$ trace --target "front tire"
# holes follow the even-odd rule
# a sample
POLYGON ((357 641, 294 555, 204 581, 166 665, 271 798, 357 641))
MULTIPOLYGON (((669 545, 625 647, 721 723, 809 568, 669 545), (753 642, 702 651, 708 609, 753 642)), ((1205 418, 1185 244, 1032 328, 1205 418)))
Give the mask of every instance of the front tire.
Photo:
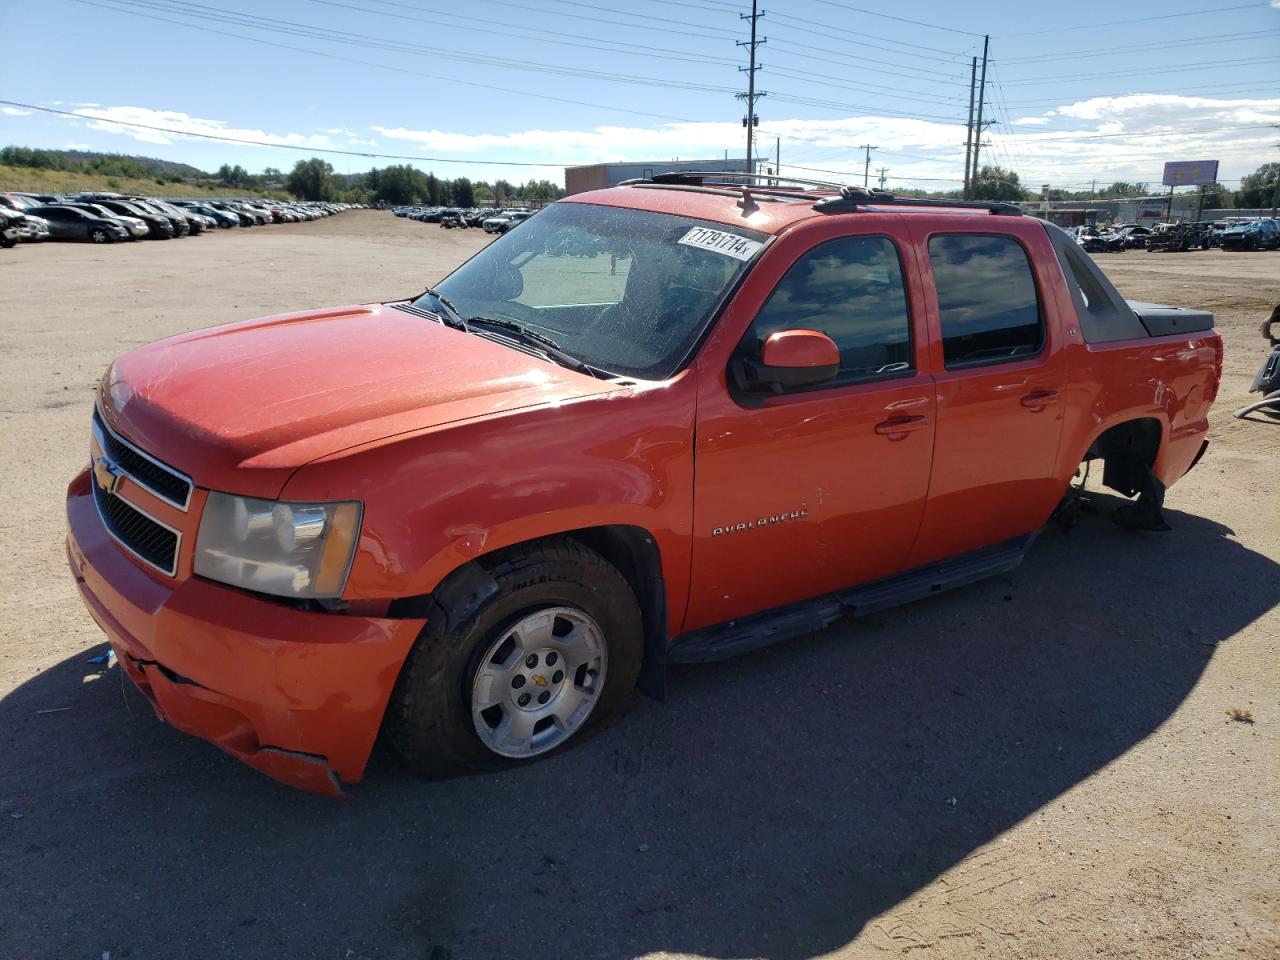
POLYGON ((642 620, 636 597, 624 577, 605 558, 567 537, 508 549, 483 562, 499 589, 468 621, 458 624, 459 611, 444 611, 450 630, 444 635, 430 622, 405 661, 387 716, 389 739, 402 758, 418 772, 434 778, 495 769, 536 759, 583 740, 625 709, 639 676, 642 652, 642 620))
POLYGON ((93 243, 100 244, 108 242, 108 236, 106 232, 100 228, 96 228, 90 232, 90 238, 93 243))

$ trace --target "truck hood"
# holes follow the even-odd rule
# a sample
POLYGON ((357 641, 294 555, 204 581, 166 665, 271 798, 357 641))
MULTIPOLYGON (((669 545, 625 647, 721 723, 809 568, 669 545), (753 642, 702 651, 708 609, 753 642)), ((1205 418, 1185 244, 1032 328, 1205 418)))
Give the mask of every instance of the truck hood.
POLYGON ((185 334, 136 349, 115 360, 103 379, 98 402, 105 418, 115 430, 153 456, 191 476, 198 486, 266 498, 276 497, 293 470, 313 459, 391 436, 542 404, 556 404, 618 389, 612 384, 393 307, 375 304, 308 311, 231 324, 185 334))

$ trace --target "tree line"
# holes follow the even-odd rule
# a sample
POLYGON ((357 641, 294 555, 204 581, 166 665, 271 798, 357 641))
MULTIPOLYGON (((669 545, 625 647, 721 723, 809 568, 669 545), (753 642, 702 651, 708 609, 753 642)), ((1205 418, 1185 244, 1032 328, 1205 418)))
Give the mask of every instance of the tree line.
MULTIPOLYGON (((1239 189, 1232 190, 1219 183, 1205 185, 1204 209, 1255 209, 1271 205, 1280 173, 1280 163, 1272 162, 1263 164, 1241 180, 1239 189)), ((1016 172, 999 166, 982 166, 975 181, 974 198, 989 201, 1022 201, 1039 199, 1039 192, 1024 188, 1016 172)), ((1090 190, 1071 191, 1051 187, 1047 197, 1052 201, 1080 201, 1148 197, 1166 193, 1166 187, 1145 182, 1114 181, 1090 190)), ((953 191, 942 196, 958 198, 961 191, 953 191)))
POLYGON ((408 165, 395 165, 345 177, 336 174, 329 163, 319 158, 298 161, 284 180, 284 187, 301 199, 404 205, 419 203, 434 206, 474 207, 479 206, 501 206, 515 202, 556 200, 565 192, 549 180, 536 180, 516 185, 501 179, 492 182, 476 181, 463 177, 452 179, 443 178, 408 165))
MULTIPOLYGON (((516 184, 498 178, 492 182, 442 178, 409 165, 394 165, 346 176, 336 174, 331 164, 317 157, 298 161, 288 174, 272 166, 255 175, 239 165, 224 164, 212 175, 188 166, 144 158, 8 146, 0 149, 0 165, 155 180, 159 183, 214 184, 256 192, 286 190, 299 199, 349 202, 471 207, 554 200, 564 195, 564 189, 545 179, 516 184), (177 167, 194 173, 185 175, 165 167, 177 167)), ((1238 189, 1231 190, 1219 183, 1205 186, 1205 209, 1249 209, 1270 206, 1280 174, 1280 163, 1270 161, 1243 178, 1238 189)), ((1022 186, 1017 172, 997 165, 982 165, 974 181, 974 198, 991 201, 1022 201, 1038 199, 1038 192, 1022 186)), ((1071 191, 1051 187, 1048 199, 1055 201, 1081 201, 1159 195, 1165 188, 1145 182, 1115 181, 1092 190, 1071 191)), ((944 192, 904 189, 901 194, 957 199, 963 194, 958 190, 944 192)))

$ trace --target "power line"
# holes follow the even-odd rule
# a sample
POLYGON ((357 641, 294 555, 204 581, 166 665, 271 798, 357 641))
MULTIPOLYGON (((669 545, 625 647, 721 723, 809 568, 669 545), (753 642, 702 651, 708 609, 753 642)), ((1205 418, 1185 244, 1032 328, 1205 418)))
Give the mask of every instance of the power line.
MULTIPOLYGON (((308 24, 262 17, 176 0, 109 0, 113 5, 146 10, 158 10, 195 19, 242 26, 261 31, 400 53, 407 53, 438 58, 438 49, 370 35, 330 30, 308 24)), ((458 52, 450 52, 450 59, 528 72, 577 77, 614 83, 662 87, 708 93, 731 93, 733 88, 706 84, 696 84, 663 78, 623 74, 612 71, 595 71, 524 60, 517 61, 504 58, 458 52)), ((139 16, 154 17, 150 13, 139 16)))
MULTIPOLYGON (((923 76, 935 72, 922 70, 913 73, 887 69, 882 65, 892 63, 863 57, 857 57, 806 43, 796 43, 783 39, 778 39, 775 33, 774 40, 774 49, 781 48, 785 55, 790 47, 797 51, 788 55, 807 61, 818 61, 844 67, 864 67, 869 63, 878 64, 876 74, 916 80, 923 79, 937 83, 948 83, 958 86, 962 85, 962 81, 955 79, 956 75, 942 74, 923 76), (834 57, 818 55, 822 53, 836 54, 834 57)), ((912 90, 907 92, 925 92, 912 90)))
POLYGON ((700 122, 689 118, 624 108, 613 105, 573 99, 475 81, 464 80, 447 74, 437 74, 360 59, 245 35, 208 26, 194 24, 114 6, 102 0, 70 0, 72 2, 128 14, 145 19, 165 22, 186 28, 233 38, 287 51, 294 54, 304 54, 347 63, 445 82, 576 106, 597 108, 614 112, 682 123, 700 122))
POLYGON ((1143 22, 1164 21, 1169 19, 1222 13, 1246 9, 1259 9, 1260 5, 1256 2, 1221 8, 1210 8, 1179 13, 1169 13, 1153 16, 1134 18, 1097 23, 1057 27, 1041 30, 1002 34, 997 38, 1034 36, 1082 30, 1092 30, 1104 27, 1143 22))
POLYGON ((947 32, 981 38, 982 34, 955 28, 946 27, 935 24, 882 13, 877 11, 851 5, 833 0, 815 0, 818 2, 862 14, 947 32))
POLYGON ((1050 55, 1038 56, 1037 55, 1002 58, 1001 62, 1009 65, 1030 62, 1036 63, 1097 57, 1101 56, 1110 57, 1118 53, 1138 53, 1184 46, 1204 45, 1262 39, 1280 34, 1280 30, 1265 30, 1239 33, 1214 35, 1206 37, 1154 42, 1105 48, 1091 48, 1083 50, 1065 51, 1058 51, 1050 55))
POLYGON ((491 166, 546 167, 560 167, 574 165, 560 161, 548 162, 479 160, 408 155, 398 155, 369 151, 357 151, 290 144, 204 133, 164 126, 97 116, 90 114, 63 110, 15 101, 0 99, 0 104, 25 109, 74 118, 81 121, 89 121, 121 125, 193 138, 314 153, 332 154, 373 159, 407 160, 428 163, 453 163, 491 166))
POLYGON ((1249 66, 1277 61, 1280 57, 1272 56, 1240 59, 1224 62, 1220 60, 1189 63, 1183 63, 1175 66, 1097 73, 1051 76, 1033 80, 1022 80, 1006 81, 1006 85, 1042 85, 1065 80, 1081 80, 1133 76, 1143 76, 1158 73, 1181 72, 1190 68, 1212 66, 1219 68, 1249 66))
POLYGON ((961 102, 959 98, 951 97, 933 97, 911 96, 894 87, 867 83, 856 83, 841 82, 845 79, 834 75, 795 69, 775 67, 769 68, 772 74, 800 80, 815 80, 824 81, 824 86, 879 95, 892 94, 896 100, 910 100, 933 104, 944 102, 961 102))
POLYGON ((608 40, 576 34, 534 28, 506 21, 464 16, 389 0, 368 0, 383 6, 433 14, 430 18, 379 10, 336 0, 308 0, 315 4, 425 24, 438 28, 469 30, 475 29, 461 24, 440 23, 440 18, 458 20, 466 24, 482 25, 487 35, 504 36, 534 42, 567 46, 684 62, 719 62, 725 64, 733 63, 732 59, 710 56, 694 51, 683 51, 621 41, 608 40), (505 31, 494 27, 510 27, 519 32, 505 31), (547 34, 546 39, 531 34, 547 34))
POLYGON ((912 53, 913 57, 935 60, 948 61, 954 58, 955 52, 947 49, 916 44, 868 33, 862 30, 853 30, 833 24, 829 21, 815 21, 800 17, 789 12, 785 14, 775 15, 775 19, 785 23, 797 23, 820 28, 819 30, 807 29, 803 31, 830 38, 835 34, 841 34, 856 38, 845 42, 893 53, 902 53, 906 51, 880 46, 867 40, 875 40, 921 51, 928 51, 933 54, 943 54, 943 56, 936 56, 920 53, 912 53))
MULTIPOLYGON (((622 26, 634 29, 647 29, 666 33, 682 31, 672 29, 669 21, 663 21, 667 26, 657 27, 639 26, 576 13, 559 13, 541 8, 529 2, 513 2, 513 0, 488 0, 488 2, 520 9, 527 13, 531 10, 549 13, 553 15, 568 16, 576 20, 585 20, 605 23, 615 27, 622 26)), ((663 19, 594 3, 586 3, 579 0, 547 0, 561 5, 583 8, 595 12, 606 12, 641 20, 663 20, 663 19)), ((701 36, 708 39, 722 39, 737 36, 732 30, 707 24, 685 24, 700 28, 711 33, 687 33, 692 36, 701 36)))
MULTIPOLYGON (((800 46, 808 49, 827 50, 827 52, 835 52, 855 62, 894 66, 902 66, 901 61, 888 61, 867 57, 861 54, 845 53, 814 46, 807 39, 801 43, 789 43, 793 46, 800 46)), ((829 39, 843 39, 833 36, 831 29, 813 29, 793 25, 784 28, 784 33, 788 30, 829 39)), ((900 56, 907 55, 917 60, 922 56, 913 52, 877 46, 873 44, 862 43, 858 44, 900 56)), ((915 73, 907 75, 929 74, 952 79, 955 74, 924 67, 915 67, 915 73)), ((944 63, 952 62, 957 54, 953 54, 948 57, 929 57, 928 59, 940 61, 944 63)))
POLYGON ((964 121, 958 116, 911 114, 886 109, 868 110, 843 102, 804 97, 774 90, 770 92, 770 97, 775 101, 785 102, 848 113, 909 119, 924 122, 960 123, 964 121))

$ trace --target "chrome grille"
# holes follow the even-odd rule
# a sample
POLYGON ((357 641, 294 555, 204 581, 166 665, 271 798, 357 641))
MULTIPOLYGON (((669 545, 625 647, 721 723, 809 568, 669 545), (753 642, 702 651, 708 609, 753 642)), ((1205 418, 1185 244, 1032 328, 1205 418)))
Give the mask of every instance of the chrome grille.
POLYGON ((105 423, 96 407, 93 416, 93 426, 97 440, 103 451, 126 475, 157 496, 185 511, 188 505, 193 486, 190 479, 175 469, 166 465, 118 436, 105 423))
POLYGON ((176 575, 180 536, 178 532, 154 519, 115 494, 105 491, 95 481, 92 485, 94 500, 107 531, 126 549, 151 566, 171 577, 176 575))

